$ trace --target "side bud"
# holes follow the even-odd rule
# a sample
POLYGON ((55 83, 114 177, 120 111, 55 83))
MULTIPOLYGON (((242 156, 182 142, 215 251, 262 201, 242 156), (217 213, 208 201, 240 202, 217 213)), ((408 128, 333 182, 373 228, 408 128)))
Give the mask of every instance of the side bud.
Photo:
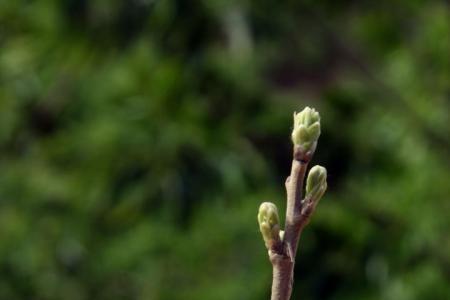
POLYGON ((306 198, 310 198, 313 202, 317 203, 323 195, 327 188, 327 184, 326 180, 327 176, 327 172, 325 168, 321 166, 317 165, 310 169, 307 179, 306 188, 306 198))
POLYGON ((293 144, 300 147, 305 152, 312 150, 314 151, 317 141, 320 135, 320 115, 314 108, 307 107, 298 113, 294 112, 294 127, 291 136, 293 144))
POLYGON ((265 244, 268 249, 272 249, 276 244, 280 242, 280 229, 278 211, 276 205, 269 202, 265 202, 260 205, 258 215, 258 221, 259 225, 265 244))

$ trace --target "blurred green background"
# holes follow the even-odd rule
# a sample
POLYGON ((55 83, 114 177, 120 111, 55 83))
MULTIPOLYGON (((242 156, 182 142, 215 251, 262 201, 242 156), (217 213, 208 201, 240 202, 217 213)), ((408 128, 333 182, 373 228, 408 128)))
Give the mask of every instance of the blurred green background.
POLYGON ((322 133, 313 163, 328 167, 329 189, 302 237, 295 272, 294 299, 435 299, 450 299, 450 181, 449 177, 450 11, 447 1, 394 0, 370 1, 260 1, 79 0, 5 1, 0 1, 0 299, 69 299, 141 299, 184 300, 269 299, 272 269, 255 218, 260 201, 274 201, 283 212, 285 205, 284 181, 290 169, 292 112, 308 105, 321 111, 322 133))

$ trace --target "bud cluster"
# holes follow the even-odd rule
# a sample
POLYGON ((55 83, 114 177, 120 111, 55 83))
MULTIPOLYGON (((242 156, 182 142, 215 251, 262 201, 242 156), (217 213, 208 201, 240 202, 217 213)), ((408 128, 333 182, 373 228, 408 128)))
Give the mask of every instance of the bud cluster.
POLYGON ((294 145, 293 150, 293 163, 291 173, 286 182, 287 196, 286 229, 286 234, 281 230, 277 206, 270 202, 265 202, 260 205, 257 218, 260 230, 272 261, 272 253, 278 254, 278 257, 290 257, 293 263, 295 256, 297 239, 302 229, 309 221, 311 216, 315 209, 317 204, 327 189, 327 172, 325 168, 317 165, 311 168, 307 176, 305 197, 301 199, 304 177, 308 164, 311 160, 316 148, 318 139, 321 133, 320 116, 315 109, 307 107, 298 113, 294 113, 294 125, 291 136, 294 145))

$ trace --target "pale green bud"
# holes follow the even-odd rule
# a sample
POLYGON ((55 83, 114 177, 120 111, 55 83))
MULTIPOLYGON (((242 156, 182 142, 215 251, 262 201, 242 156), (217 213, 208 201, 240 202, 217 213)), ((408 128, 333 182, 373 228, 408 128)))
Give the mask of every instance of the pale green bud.
POLYGON ((258 221, 261 232, 267 248, 271 249, 280 238, 279 234, 280 232, 279 220, 277 207, 273 203, 265 202, 260 205, 258 215, 258 221))
POLYGON ((327 186, 326 177, 327 179, 327 172, 325 168, 321 166, 317 165, 310 169, 307 179, 306 188, 306 197, 311 199, 316 202, 320 200, 326 190, 327 186))
POLYGON ((294 112, 294 126, 291 137, 294 145, 301 146, 302 150, 307 151, 311 149, 317 141, 320 135, 320 116, 318 112, 313 109, 307 107, 298 113, 294 112))

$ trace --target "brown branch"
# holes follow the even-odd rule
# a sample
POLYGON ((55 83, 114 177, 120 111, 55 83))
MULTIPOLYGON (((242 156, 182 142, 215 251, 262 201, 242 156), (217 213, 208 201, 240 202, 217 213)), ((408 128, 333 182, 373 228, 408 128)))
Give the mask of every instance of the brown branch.
POLYGON ((272 251, 269 252, 270 259, 273 266, 273 272, 272 293, 271 300, 286 300, 290 299, 292 290, 294 266, 296 253, 301 232, 304 227, 309 221, 311 213, 306 214, 302 214, 304 203, 302 200, 302 194, 303 184, 308 164, 312 156, 315 147, 304 154, 298 146, 294 146, 293 158, 290 176, 286 179, 287 200, 286 217, 285 232, 283 242, 282 252, 277 253, 272 251))
POLYGON ((316 206, 326 189, 326 169, 320 166, 316 166, 311 169, 308 176, 306 188, 306 197, 302 200, 302 191, 307 167, 314 153, 320 133, 320 118, 317 112, 307 106, 301 113, 294 113, 294 128, 292 132, 292 140, 294 145, 291 172, 285 183, 287 198, 285 232, 280 231, 278 211, 274 203, 266 202, 261 204, 258 214, 258 220, 265 244, 269 251, 269 257, 273 267, 273 275, 271 300, 289 300, 292 292, 295 259, 298 247, 298 242, 303 228, 307 225, 316 206))
POLYGON ((285 300, 290 298, 292 291, 293 280, 294 262, 288 256, 277 254, 273 252, 269 253, 271 264, 272 262, 273 270, 272 286, 271 295, 271 300, 285 300))

